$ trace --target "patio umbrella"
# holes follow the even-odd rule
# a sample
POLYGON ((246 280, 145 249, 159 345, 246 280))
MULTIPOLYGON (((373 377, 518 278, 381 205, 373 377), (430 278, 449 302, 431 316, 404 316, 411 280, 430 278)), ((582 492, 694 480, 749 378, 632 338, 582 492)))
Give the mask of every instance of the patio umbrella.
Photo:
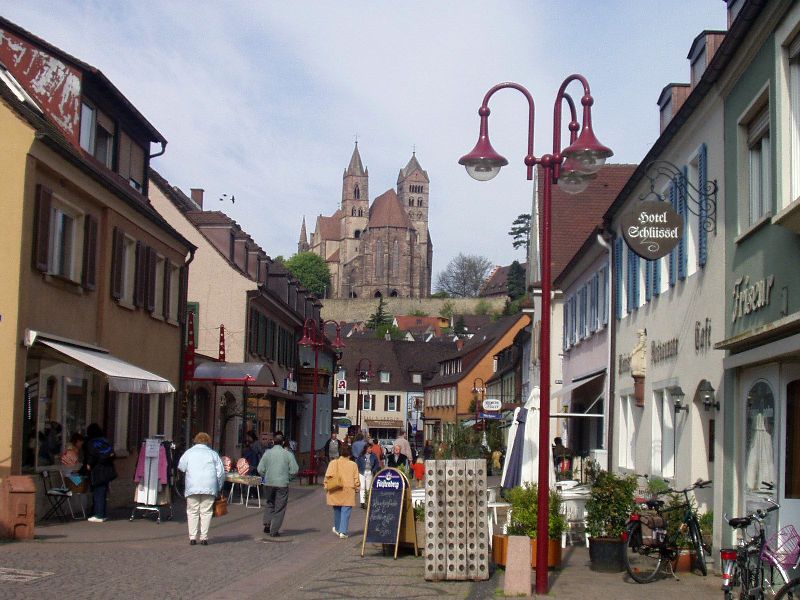
MULTIPOLYGON (((524 407, 516 409, 514 419, 509 434, 509 440, 514 440, 509 445, 510 450, 506 458, 501 485, 506 489, 527 483, 538 483, 539 450, 540 396, 539 387, 534 387, 524 407)), ((555 483, 555 476, 552 457, 552 447, 548 447, 550 464, 548 485, 551 489, 555 483)))
POLYGON ((772 437, 766 429, 763 413, 759 413, 755 416, 753 439, 747 456, 746 475, 747 488, 751 490, 759 490, 762 486, 762 482, 774 483, 774 466, 772 437))

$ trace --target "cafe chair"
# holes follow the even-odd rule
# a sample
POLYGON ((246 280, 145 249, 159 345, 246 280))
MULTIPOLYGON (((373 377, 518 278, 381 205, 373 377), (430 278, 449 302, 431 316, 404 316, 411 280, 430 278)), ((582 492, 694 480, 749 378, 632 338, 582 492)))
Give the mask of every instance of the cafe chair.
POLYGON ((69 519, 64 505, 66 504, 72 514, 72 509, 69 501, 72 496, 72 492, 66 488, 61 471, 57 470, 52 471, 45 469, 40 472, 40 475, 45 493, 45 496, 49 502, 50 508, 44 515, 41 520, 44 521, 56 517, 66 521, 69 519), (61 479, 60 482, 60 487, 56 487, 52 479, 53 473, 57 473, 61 479))

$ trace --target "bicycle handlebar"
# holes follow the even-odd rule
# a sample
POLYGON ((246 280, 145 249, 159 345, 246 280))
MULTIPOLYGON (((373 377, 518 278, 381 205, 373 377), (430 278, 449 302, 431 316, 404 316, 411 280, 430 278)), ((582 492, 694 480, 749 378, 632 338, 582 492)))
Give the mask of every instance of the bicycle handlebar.
POLYGON ((713 480, 708 480, 704 481, 699 479, 693 484, 683 489, 679 490, 673 488, 669 488, 665 491, 668 493, 684 493, 695 489, 699 489, 704 488, 711 484, 713 480))

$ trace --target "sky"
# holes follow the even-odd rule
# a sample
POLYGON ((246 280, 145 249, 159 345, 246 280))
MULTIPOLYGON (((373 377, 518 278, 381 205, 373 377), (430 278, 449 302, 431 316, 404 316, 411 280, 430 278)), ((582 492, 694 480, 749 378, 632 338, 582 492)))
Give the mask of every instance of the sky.
MULTIPOLYGON (((587 76, 594 99, 593 122, 598 139, 616 153, 611 162, 639 163, 659 134, 657 98, 664 84, 689 81, 687 52, 701 30, 726 28, 726 8, 724 0, 443 1, 225 2, 139 0, 135 2, 0 0, 0 14, 103 72, 169 141, 165 154, 151 161, 154 168, 180 189, 205 188, 205 209, 226 211, 270 256, 295 254, 303 216, 311 232, 317 214, 331 215, 340 204, 342 179, 357 135, 359 150, 370 175, 370 201, 396 185, 398 172, 409 161, 413 149, 430 179, 429 227, 434 246, 434 278, 459 253, 483 255, 498 266, 525 259, 522 250, 514 250, 507 232, 517 215, 531 211, 533 185, 525 177, 527 106, 521 94, 506 89, 492 97, 489 125, 492 144, 510 163, 492 182, 474 182, 456 161, 473 148, 478 136, 478 109, 486 91, 500 81, 515 81, 529 88, 536 102, 535 155, 552 150, 553 102, 562 80, 573 72, 587 76), (235 204, 219 198, 235 194, 235 204)), ((575 83, 569 89, 577 99, 582 93, 575 83)))

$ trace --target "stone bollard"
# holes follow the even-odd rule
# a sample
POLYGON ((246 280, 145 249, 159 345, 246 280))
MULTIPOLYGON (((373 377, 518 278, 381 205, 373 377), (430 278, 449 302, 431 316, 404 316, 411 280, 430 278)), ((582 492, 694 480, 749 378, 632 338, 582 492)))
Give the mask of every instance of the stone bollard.
POLYGON ((531 595, 531 548, 530 537, 524 536, 508 535, 506 565, 504 584, 504 592, 505 596, 531 595))

